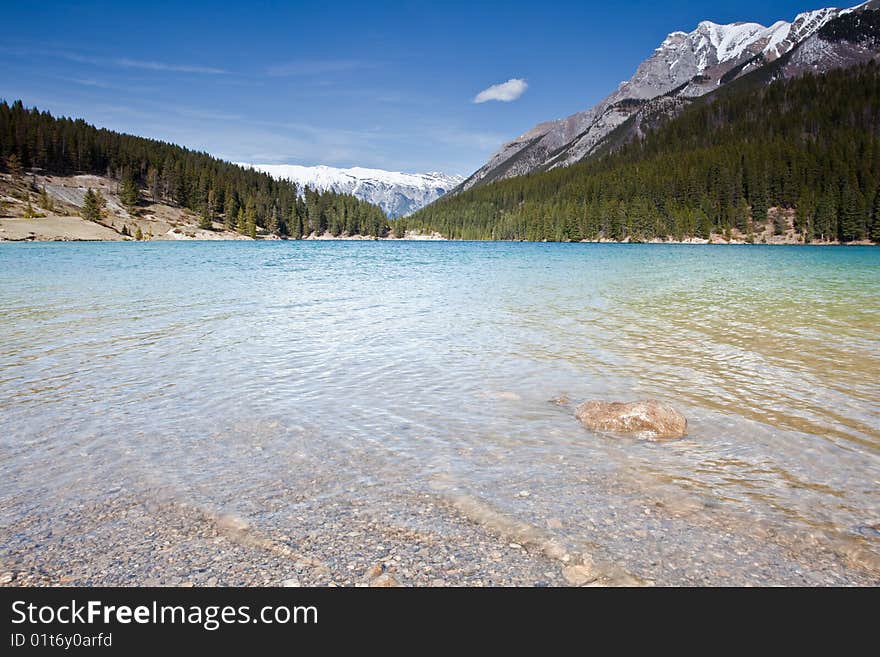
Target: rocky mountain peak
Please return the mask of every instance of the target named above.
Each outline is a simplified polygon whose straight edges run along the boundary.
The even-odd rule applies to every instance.
[[[671,94],[684,99],[702,96],[738,77],[787,55],[813,36],[830,21],[853,12],[880,8],[880,0],[872,0],[848,9],[826,8],[800,13],[791,22],[779,20],[768,27],[754,22],[719,24],[709,20],[701,21],[692,32],[671,31],[650,56],[639,65],[631,78],[621,83],[616,90],[594,107],[559,120],[543,123],[501,147],[488,162],[462,184],[464,189],[496,180],[529,173],[536,170],[569,165],[591,154],[602,140],[639,110],[640,104]],[[847,61],[852,58],[847,55],[834,61]],[[820,48],[811,45],[811,52],[818,52]],[[819,70],[812,60],[813,70]]]

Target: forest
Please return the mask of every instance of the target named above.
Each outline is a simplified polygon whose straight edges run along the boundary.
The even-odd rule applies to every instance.
[[[380,208],[350,195],[304,189],[300,190],[291,182],[274,180],[269,175],[235,165],[206,154],[161,141],[133,136],[95,127],[82,120],[54,117],[48,112],[25,107],[20,100],[10,104],[4,101],[0,105],[0,169],[10,173],[36,171],[53,175],[96,174],[120,181],[121,195],[127,206],[134,207],[143,200],[186,208],[200,214],[204,227],[210,227],[212,221],[222,222],[229,229],[254,236],[257,228],[285,237],[299,239],[312,233],[355,234],[383,237],[391,230],[386,216]]]
[[[607,239],[637,241],[739,234],[749,241],[772,220],[776,232],[782,233],[784,212],[769,212],[771,208],[794,212],[794,229],[804,242],[880,240],[880,66],[869,64],[760,85],[734,85],[695,101],[642,136],[612,151],[568,167],[500,181],[444,197],[406,220],[408,227],[426,231],[436,230],[449,238],[554,241]]]

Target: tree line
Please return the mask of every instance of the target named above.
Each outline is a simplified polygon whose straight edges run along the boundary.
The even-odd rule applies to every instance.
[[[693,102],[680,113],[612,152],[568,167],[500,181],[443,198],[407,219],[408,227],[425,231],[436,230],[450,238],[560,241],[604,238],[637,241],[730,234],[735,229],[746,236],[763,231],[769,220],[782,214],[767,212],[772,208],[794,211],[796,230],[804,241],[880,240],[880,67],[873,63],[761,85],[739,85]],[[776,233],[786,227],[776,224]]]
[[[304,188],[300,191],[294,182],[276,180],[267,174],[229,163],[206,154],[161,141],[133,136],[95,127],[80,119],[56,118],[48,112],[25,107],[20,100],[10,104],[3,100],[0,104],[0,168],[6,172],[38,170],[53,175],[93,174],[107,176],[120,182],[120,200],[133,211],[145,200],[186,208],[198,214],[203,227],[210,228],[214,222],[222,222],[226,228],[255,236],[258,229],[294,239],[328,231],[337,236],[347,233],[383,237],[390,231],[387,217],[379,207],[350,195]]]

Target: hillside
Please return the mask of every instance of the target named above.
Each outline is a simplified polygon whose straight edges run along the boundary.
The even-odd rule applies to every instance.
[[[877,59],[877,42],[864,43],[863,38],[873,19],[862,20],[862,16],[874,14],[880,2],[873,0],[848,9],[827,8],[801,13],[790,22],[778,21],[768,27],[756,23],[740,22],[723,25],[702,20],[692,32],[673,31],[638,67],[633,76],[593,107],[564,118],[542,123],[502,146],[485,165],[470,176],[457,191],[462,191],[504,179],[573,164],[604,150],[608,136],[633,118],[662,111],[671,99],[683,105],[788,57],[789,66],[773,68],[778,77],[794,77],[807,71],[816,73]]]
[[[211,240],[250,239],[250,237],[227,229],[219,222],[213,222],[210,228],[205,227],[198,214],[184,208],[143,200],[133,212],[125,208],[119,193],[119,182],[110,178],[88,174],[68,176],[34,174],[14,178],[11,174],[0,174],[0,241],[96,241],[153,240],[163,239],[172,240],[190,239]],[[90,189],[101,194],[106,204],[98,216],[88,220],[82,216],[85,196]],[[266,238],[275,237],[260,229],[258,237]]]
[[[300,195],[295,184],[169,143],[99,129],[81,120],[58,118],[17,102],[10,104],[0,101],[0,173],[4,174],[0,216],[22,220],[29,204],[34,208],[45,185],[47,195],[57,201],[61,216],[83,215],[83,198],[90,185],[101,189],[107,203],[102,210],[88,212],[87,221],[115,226],[123,222],[145,222],[154,237],[166,233],[165,228],[181,227],[180,235],[194,235],[197,227],[205,238],[224,238],[234,233],[252,238],[271,235],[298,239],[312,235],[362,235],[382,238],[390,231],[386,215],[379,207],[342,192],[309,190]],[[14,223],[7,227],[7,235],[22,233],[19,225]],[[80,176],[96,176],[101,179],[88,182]],[[44,208],[39,213],[48,215],[50,211]]]
[[[608,240],[635,241],[696,238],[747,241],[860,241],[880,238],[878,181],[880,174],[880,66],[872,63],[763,84],[753,83],[747,78],[684,106],[676,116],[647,127],[644,136],[618,146],[616,151],[569,167],[503,180],[442,199],[409,218],[409,225],[423,230],[434,229],[453,239]]]

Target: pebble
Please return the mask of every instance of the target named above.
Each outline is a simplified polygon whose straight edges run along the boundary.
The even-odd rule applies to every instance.
[[[524,534],[513,533],[503,538],[439,501],[438,496],[411,495],[321,499],[307,482],[284,480],[282,492],[271,489],[243,509],[216,493],[215,508],[234,507],[238,515],[225,515],[127,490],[125,495],[82,505],[52,507],[48,502],[35,511],[27,499],[2,501],[13,520],[0,531],[0,584],[27,586],[75,585],[94,586],[207,586],[212,581],[235,586],[293,586],[292,579],[304,587],[333,585],[418,586],[509,586],[543,584],[576,586],[618,584],[618,579],[593,566],[572,538],[580,519],[563,538],[552,530],[569,525],[558,517],[530,519],[560,543],[545,538],[523,546]],[[594,509],[586,506],[583,523],[597,537],[610,530],[602,528],[602,518],[612,525],[611,536],[628,538],[604,558],[625,568],[642,563],[640,577],[665,585],[795,583],[799,585],[878,585],[878,574],[866,566],[848,566],[840,556],[820,546],[797,554],[795,559],[770,562],[749,551],[752,541],[726,531],[721,521],[712,544],[695,552],[692,560],[676,556],[677,561],[657,566],[655,553],[640,561],[642,531],[653,537],[669,512],[655,505],[650,516],[644,516],[645,501],[629,511],[609,505]],[[275,509],[300,507],[279,527],[258,512],[269,504]],[[861,520],[872,538],[878,523],[874,517]],[[794,580],[784,568],[798,568]],[[358,531],[361,538],[353,541],[347,534]],[[750,555],[739,564],[734,554]],[[327,487],[336,485],[330,472]]]
[[[372,580],[380,576],[384,571],[384,566],[381,564],[375,564],[366,571],[364,577],[368,580]]]
[[[370,587],[399,587],[400,585],[396,579],[388,573],[383,573],[383,574],[373,579],[370,583]]]
[[[301,585],[299,580],[295,578],[290,578],[282,581],[281,584],[282,587],[293,588],[299,588]]]
[[[562,568],[562,573],[563,577],[567,583],[573,586],[582,586],[597,579],[597,576],[594,571],[590,566],[583,564],[578,564],[567,566]]]

